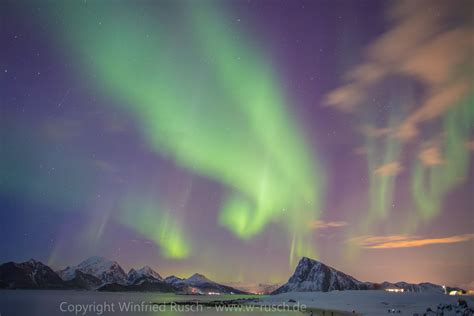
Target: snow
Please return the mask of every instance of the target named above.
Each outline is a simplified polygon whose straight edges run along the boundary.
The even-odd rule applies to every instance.
[[[185,279],[182,279],[173,275],[171,276],[166,277],[164,281],[170,284],[174,284],[182,281]]]
[[[184,284],[194,286],[198,286],[201,284],[210,284],[208,283],[216,284],[215,282],[209,279],[203,275],[198,273],[194,273],[191,277],[184,279],[182,279],[173,275],[166,278],[165,282],[172,284]]]
[[[409,292],[423,292],[444,293],[442,286],[430,283],[411,284],[406,282],[399,282],[395,283],[385,282],[381,283],[361,282],[353,277],[315,260],[309,258],[303,257],[298,264],[293,274],[286,284],[277,289],[273,294],[278,294],[288,292],[325,292],[337,290],[380,290],[388,288],[399,288]]]
[[[127,276],[118,263],[107,259],[102,257],[95,256],[87,259],[76,266],[70,267],[58,272],[63,280],[72,280],[76,275],[76,269],[84,273],[92,275],[100,279],[105,283],[114,283],[125,284],[126,282]]]
[[[400,310],[402,315],[412,315],[416,313],[423,315],[426,311],[428,307],[436,311],[438,304],[457,304],[458,299],[463,298],[468,304],[471,309],[474,305],[474,296],[468,296],[457,297],[436,293],[392,293],[383,291],[373,290],[359,291],[361,290],[353,290],[351,291],[313,292],[297,292],[285,293],[264,297],[259,304],[268,305],[288,304],[289,300],[294,300],[301,305],[303,304],[310,308],[349,312],[355,311],[356,313],[369,316],[374,315],[387,315],[389,309]],[[447,311],[444,316],[450,315]],[[455,315],[454,310],[451,315]]]
[[[143,276],[152,277],[158,280],[162,280],[162,277],[158,273],[148,266],[145,266],[140,269],[136,270],[138,274],[139,275],[143,277]]]
[[[192,285],[198,285],[204,283],[215,283],[207,278],[203,275],[198,273],[195,273],[190,277],[184,280],[185,283]]]
[[[303,257],[298,264],[294,273],[287,283],[276,291],[278,293],[299,291],[302,292],[342,290],[363,290],[367,289],[367,284],[357,280],[356,279],[318,261],[309,258]]]
[[[136,270],[135,269],[131,269],[128,274],[128,283],[131,284],[135,283],[137,280],[142,279],[146,279],[157,280],[162,281],[163,280],[161,276],[158,273],[148,266],[145,266],[140,269]]]

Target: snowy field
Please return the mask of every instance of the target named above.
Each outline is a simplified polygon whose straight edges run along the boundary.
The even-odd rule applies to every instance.
[[[155,310],[150,310],[150,306],[156,303],[187,301],[197,300],[202,303],[215,300],[232,300],[253,297],[248,295],[229,295],[207,296],[181,295],[154,293],[123,292],[119,293],[86,291],[27,290],[26,290],[0,290],[0,316],[103,316],[119,315],[150,316],[216,316],[224,314],[231,316],[289,316],[302,315],[298,312],[269,312],[257,310],[239,312],[235,311],[220,311],[215,308],[210,308],[200,304],[201,308],[181,306],[156,306]]]
[[[146,311],[120,311],[117,304],[130,302],[136,304],[143,302],[150,303],[155,303],[198,300],[202,302],[214,300],[227,300],[248,297],[237,295],[207,296],[199,296],[147,293],[116,293],[63,291],[19,290],[0,290],[0,316],[41,316],[112,315],[140,315],[147,316],[156,315],[177,316],[192,315],[215,316],[224,314],[238,316],[293,316],[304,315],[296,311],[275,312],[266,310],[222,311],[206,307],[198,311],[172,311],[168,306],[166,310]],[[423,315],[429,307],[436,312],[438,304],[451,304],[456,305],[459,298],[440,294],[418,293],[390,293],[382,291],[334,291],[326,293],[322,292],[288,293],[271,296],[260,296],[258,305],[270,306],[285,305],[303,304],[310,308],[314,308],[314,316],[323,315],[322,310],[325,316],[340,316],[341,313],[331,313],[331,311],[350,312],[354,311],[359,315],[392,315],[389,310],[401,311],[399,315]],[[100,306],[106,303],[110,305],[114,303],[116,307],[114,312],[106,311],[100,314],[98,310],[78,311],[66,310],[69,306],[92,305]],[[462,297],[472,308],[474,305],[474,297],[467,296]],[[443,316],[455,315],[460,316],[464,314],[445,310]],[[437,315],[433,313],[427,315]]]
[[[474,297],[470,296],[455,297],[442,294],[422,293],[391,293],[383,291],[333,291],[331,292],[309,292],[287,293],[272,296],[268,296],[263,299],[261,304],[279,304],[293,300],[300,304],[304,304],[311,308],[351,312],[354,311],[358,314],[367,315],[390,315],[389,310],[395,309],[395,311],[400,310],[401,315],[412,315],[416,313],[423,315],[429,307],[436,312],[438,304],[451,304],[456,305],[459,298],[466,301],[471,308],[474,307]],[[453,311],[444,310],[444,316],[453,315],[463,315]],[[331,315],[329,312],[325,315]]]

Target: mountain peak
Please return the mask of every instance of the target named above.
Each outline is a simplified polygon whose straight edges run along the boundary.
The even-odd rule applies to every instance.
[[[160,275],[154,270],[150,267],[146,265],[145,266],[138,270],[136,271],[139,273],[153,277],[157,279],[162,279],[161,275]]]
[[[202,274],[196,273],[190,277],[186,279],[187,281],[196,282],[203,282],[203,281],[207,282],[212,281]]]
[[[163,280],[166,282],[170,284],[173,284],[178,282],[182,282],[183,280],[183,279],[178,277],[174,275],[172,275],[167,277]]]
[[[318,260],[307,257],[302,257],[299,262],[298,265],[303,264],[317,264],[326,265],[320,261],[318,261]]]
[[[148,272],[146,273],[151,273],[155,272],[152,268],[146,265],[144,266],[140,269],[139,270],[139,271]]]
[[[207,278],[202,274],[198,273],[194,273],[191,277]]]
[[[26,289],[43,288],[49,288],[60,289],[64,287],[63,281],[61,279],[51,268],[39,261],[32,259],[20,263],[10,262],[0,265],[0,283],[4,284],[8,288],[22,288]]]
[[[247,294],[244,291],[214,282],[202,274],[196,273],[188,278],[184,279],[179,278],[173,275],[166,277],[165,282],[171,284],[177,288],[179,292],[183,293],[194,294],[198,293],[203,294],[212,292],[217,293],[224,293]]]
[[[136,270],[132,268],[129,272],[127,277],[128,281],[128,283],[135,283],[140,280],[148,279],[150,281],[158,281],[156,280],[162,281],[163,279],[160,274],[159,274],[150,267],[149,266],[145,266],[141,268],[137,270]]]
[[[271,294],[278,294],[288,292],[324,292],[336,290],[362,290],[375,289],[398,288],[402,288],[407,291],[414,292],[434,292],[443,293],[442,286],[427,283],[413,284],[402,282],[392,283],[388,282],[384,282],[380,284],[368,282],[362,282],[319,261],[306,257],[302,257],[297,266],[293,275],[289,278],[288,282],[273,292]]]
[[[294,273],[290,278],[287,283],[282,286],[275,291],[274,294],[286,292],[297,291],[303,292],[320,291],[325,292],[335,290],[358,290],[367,288],[366,284],[357,280],[351,276],[345,274],[319,261],[306,257],[302,257],[297,266]]]
[[[114,283],[125,284],[127,279],[127,275],[116,261],[112,261],[106,258],[98,256],[93,256],[83,261],[76,266],[68,267],[65,269],[58,272],[62,279],[68,281],[73,279],[76,275],[77,270],[87,274],[89,274],[103,281],[103,283]]]

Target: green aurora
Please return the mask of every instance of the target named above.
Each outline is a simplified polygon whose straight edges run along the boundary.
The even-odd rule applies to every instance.
[[[139,130],[152,150],[174,161],[182,167],[215,180],[228,188],[228,197],[223,203],[219,217],[219,223],[245,241],[263,231],[269,223],[279,223],[287,229],[291,248],[290,261],[303,255],[315,256],[308,223],[318,218],[322,204],[323,177],[320,167],[308,148],[288,108],[288,103],[277,80],[268,56],[243,33],[224,22],[224,14],[216,9],[200,5],[181,8],[182,27],[170,31],[171,23],[164,12],[157,18],[145,12],[135,19],[128,14],[135,6],[122,4],[106,9],[114,11],[102,15],[100,9],[94,11],[86,6],[74,6],[67,4],[60,13],[70,22],[66,32],[62,35],[84,67],[83,75],[93,74],[97,85],[116,100],[114,104],[134,117]],[[161,246],[169,257],[185,257],[188,253],[184,238],[174,239],[182,229],[178,220],[164,232],[156,233],[147,228],[148,207],[131,225]],[[148,30],[153,30],[153,34],[148,36]]]
[[[419,216],[423,220],[428,220],[439,214],[444,197],[455,188],[466,181],[470,165],[470,154],[466,147],[467,142],[474,129],[474,96],[472,93],[456,106],[451,109],[443,119],[443,140],[441,148],[443,155],[443,161],[440,165],[434,166],[424,166],[420,160],[414,163],[411,175],[411,190],[413,199]]]

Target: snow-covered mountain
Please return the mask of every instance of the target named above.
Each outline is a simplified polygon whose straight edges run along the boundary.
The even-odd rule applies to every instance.
[[[198,273],[195,273],[190,277],[185,280],[185,284],[186,283],[190,285],[197,286],[204,284],[211,283],[215,283],[203,275]]]
[[[369,282],[362,282],[344,273],[315,260],[303,257],[298,264],[295,271],[286,284],[276,290],[271,294],[278,294],[288,292],[326,292],[336,290],[374,290],[397,289],[402,289],[409,292],[420,292],[443,293],[444,291],[442,286],[430,283],[413,284],[405,282],[390,283],[390,282],[377,283]],[[448,290],[457,288],[452,288],[448,287]]]
[[[206,294],[210,293],[229,294],[247,294],[244,291],[214,282],[203,275],[198,273],[194,273],[191,277],[184,279],[179,278],[175,276],[166,277],[165,282],[166,282],[174,286],[179,292],[193,294]]]
[[[109,260],[105,258],[96,256],[87,259],[76,266],[64,268],[66,269],[57,272],[63,280],[68,281],[74,279],[76,276],[76,271],[91,275],[101,280],[103,284],[113,283],[122,284],[127,284],[127,275],[117,262]]]
[[[273,292],[272,294],[276,294],[288,292],[312,292],[319,291],[326,292],[336,290],[361,290],[368,289],[367,284],[360,281],[320,262],[306,257],[303,257],[298,264],[294,273],[290,278],[288,282]]]
[[[180,281],[183,281],[184,279],[174,276],[176,275],[172,275],[167,277],[163,280],[166,282],[170,284],[173,284]]]
[[[127,278],[127,283],[130,284],[137,284],[146,281],[152,282],[159,281],[163,281],[163,279],[158,273],[148,266],[145,266],[140,269],[136,270],[132,268],[129,272]]]
[[[171,276],[164,279],[155,271],[147,266],[137,270],[131,269],[128,276],[117,262],[100,257],[92,257],[75,266],[56,272],[46,265],[33,259],[22,263],[8,262],[0,265],[0,288],[15,289],[74,289],[108,291],[133,291],[156,292],[169,292],[191,294],[231,294],[229,293],[244,294],[248,292],[267,293],[267,291],[241,289],[216,283],[203,275],[197,273],[186,279]],[[391,283],[387,282],[380,283],[362,282],[346,274],[315,260],[302,257],[293,275],[286,283],[271,293],[276,294],[287,292],[303,292],[343,290],[380,290],[397,288],[412,292],[444,293],[443,286],[430,283],[413,284],[404,282]],[[461,289],[446,287],[447,292]],[[267,286],[259,285],[261,287],[267,288]]]
[[[22,263],[8,262],[0,265],[0,288],[5,288],[42,289],[46,288],[55,289],[61,289],[67,287],[62,280],[51,268],[44,264],[31,258],[30,260]]]

